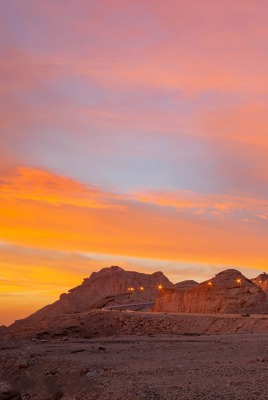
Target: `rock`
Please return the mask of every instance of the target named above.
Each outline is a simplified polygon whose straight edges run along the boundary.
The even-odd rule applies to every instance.
[[[154,307],[152,311],[159,312],[192,313],[243,313],[262,314],[268,311],[266,300],[266,296],[262,289],[253,282],[245,277],[238,271],[234,269],[229,269],[219,273],[215,277],[208,281],[193,286],[189,289],[182,288],[177,286],[160,291]]]
[[[99,374],[97,370],[92,370],[94,371],[90,371],[86,373],[86,376],[89,377],[95,377],[99,375],[97,374]]]
[[[0,381],[0,400],[22,400],[20,393],[13,389],[13,388],[9,383],[4,381]]]
[[[26,368],[29,366],[29,363],[27,359],[25,358],[21,358],[19,359],[15,362],[15,366],[21,369]]]
[[[83,352],[86,350],[84,349],[74,349],[76,350],[71,350],[71,353],[75,354],[76,353]]]
[[[3,381],[0,381],[0,393],[4,393],[9,391],[12,390],[12,386],[7,382]]]
[[[0,392],[0,400],[22,400],[21,394],[19,392],[15,391],[11,391],[9,392],[1,394]]]
[[[53,400],[61,400],[63,398],[64,394],[60,389],[59,391],[57,391],[54,395]]]

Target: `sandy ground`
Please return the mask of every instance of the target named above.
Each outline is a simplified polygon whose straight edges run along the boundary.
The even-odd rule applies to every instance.
[[[268,334],[248,334],[200,335],[161,335],[133,336],[86,339],[67,338],[43,340],[0,340],[0,400],[6,399],[75,400],[93,399],[100,400],[161,400],[192,400],[197,399],[256,400],[268,399],[267,379],[268,375]]]

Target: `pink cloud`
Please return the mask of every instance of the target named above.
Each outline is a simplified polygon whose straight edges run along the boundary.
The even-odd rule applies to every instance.
[[[133,194],[134,198],[136,198],[141,202],[149,203],[166,207],[171,207],[183,210],[193,210],[196,215],[202,215],[206,212],[212,211],[215,214],[223,214],[234,213],[240,211],[246,211],[253,215],[258,210],[261,212],[268,212],[268,201],[264,198],[245,197],[219,194],[204,194],[183,190],[163,190],[161,191],[154,191],[138,193]]]
[[[253,193],[264,193],[265,189],[265,185],[268,181],[268,161],[267,157],[268,139],[267,135],[268,123],[268,105],[264,102],[250,102],[235,108],[227,108],[223,110],[211,111],[203,114],[199,120],[202,134],[211,148],[218,156],[218,172],[220,177],[225,181],[229,188],[234,186],[244,194],[250,195]]]

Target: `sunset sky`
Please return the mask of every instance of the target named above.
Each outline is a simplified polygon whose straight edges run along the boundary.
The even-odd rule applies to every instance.
[[[60,294],[77,285],[92,272],[111,265],[119,265],[127,269],[151,273],[160,269],[174,282],[186,279],[205,280],[221,270],[235,267],[250,278],[268,269],[268,1],[264,0],[9,0],[0,2],[0,239],[0,324],[8,324],[57,299]]]

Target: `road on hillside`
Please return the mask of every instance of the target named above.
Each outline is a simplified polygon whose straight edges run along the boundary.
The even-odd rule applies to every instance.
[[[152,302],[148,302],[146,303],[140,303],[124,304],[111,306],[103,307],[102,310],[104,311],[121,310],[133,310],[134,312],[133,308],[150,307],[151,307],[156,303]]]

